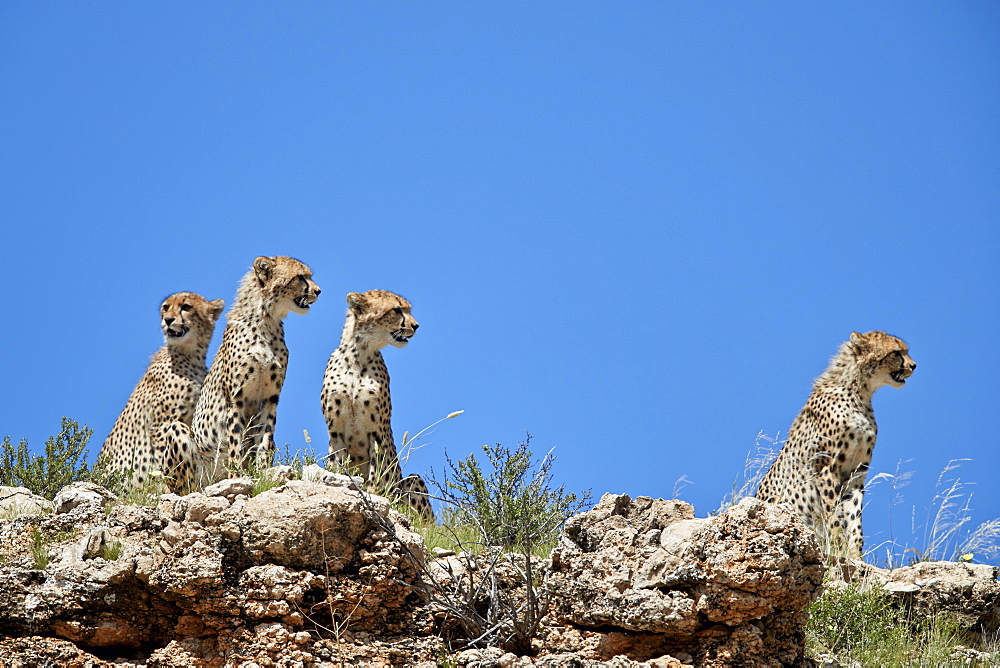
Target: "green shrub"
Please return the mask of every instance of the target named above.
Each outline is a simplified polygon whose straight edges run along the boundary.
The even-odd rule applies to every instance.
[[[15,447],[8,435],[0,445],[0,486],[24,486],[37,494],[51,500],[62,487],[75,481],[91,479],[92,473],[86,462],[88,452],[85,448],[93,430],[86,426],[81,428],[75,421],[62,417],[60,433],[48,439],[45,444],[45,455],[32,456],[29,450],[27,440],[22,439]]]
[[[513,450],[499,444],[482,446],[490,467],[485,471],[474,454],[454,464],[449,458],[443,482],[431,479],[445,508],[443,515],[446,521],[437,537],[447,538],[466,563],[466,572],[478,574],[459,578],[443,588],[432,575],[433,600],[456,618],[465,636],[457,641],[464,644],[499,647],[520,653],[531,652],[531,642],[548,610],[549,592],[537,560],[548,556],[563,523],[590,503],[589,491],[576,495],[551,486],[551,470],[554,459],[551,452],[536,463],[529,448],[530,436]],[[519,592],[510,591],[499,574],[502,566],[505,571],[517,573]]]
[[[529,449],[530,436],[513,450],[499,444],[482,446],[491,470],[485,472],[474,454],[456,464],[449,459],[443,485],[436,483],[446,505],[453,508],[459,522],[478,527],[485,545],[526,554],[542,551],[545,557],[558,538],[559,531],[565,520],[590,504],[589,491],[579,495],[565,492],[565,487],[551,488],[551,468],[555,458],[549,453],[536,464]]]
[[[942,614],[912,619],[896,607],[892,596],[877,585],[868,587],[862,584],[852,584],[830,587],[809,608],[810,618],[806,627],[807,638],[806,647],[807,655],[822,662],[835,661],[845,665],[876,666],[926,665],[949,665],[955,647],[963,643],[958,623],[946,614]]]

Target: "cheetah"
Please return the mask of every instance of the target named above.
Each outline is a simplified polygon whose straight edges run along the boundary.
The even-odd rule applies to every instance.
[[[826,370],[814,381],[813,392],[791,426],[786,443],[762,481],[756,496],[764,501],[790,504],[819,534],[833,552],[857,559],[862,557],[863,539],[861,519],[865,481],[876,439],[877,427],[872,406],[873,393],[885,384],[900,389],[916,368],[904,341],[881,331],[873,331],[864,334],[852,333],[849,340],[842,344]]]
[[[130,486],[137,487],[144,485],[155,470],[161,473],[168,479],[175,474],[190,475],[179,470],[190,464],[168,450],[161,429],[175,421],[190,424],[206,373],[206,354],[218,319],[224,307],[223,299],[208,301],[200,295],[189,292],[179,292],[164,299],[160,307],[160,321],[165,343],[153,356],[145,374],[136,386],[103,445],[98,459],[114,470],[131,472]]]
[[[383,290],[371,290],[363,293],[351,292],[347,296],[348,309],[339,347],[330,356],[323,380],[321,403],[329,433],[329,455],[342,466],[349,467],[369,485],[396,494],[422,519],[431,520],[433,516],[425,483],[418,475],[403,478],[391,427],[391,405],[389,377],[381,351],[387,344],[404,349],[419,326],[411,313],[411,304],[399,295]]]
[[[171,437],[175,448],[183,452],[191,452],[195,463],[192,477],[177,481],[188,490],[216,481],[229,470],[270,464],[274,451],[273,437],[279,396],[285,377],[288,353],[284,338],[283,320],[289,312],[306,315],[322,290],[312,279],[312,271],[301,261],[286,256],[256,257],[250,270],[241,281],[234,303],[228,313],[222,342],[205,380],[190,428],[179,422],[171,424]]]

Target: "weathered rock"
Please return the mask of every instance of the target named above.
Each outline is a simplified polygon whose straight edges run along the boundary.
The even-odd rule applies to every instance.
[[[302,479],[317,482],[328,485],[360,489],[364,489],[364,480],[359,477],[353,477],[330,471],[316,464],[310,464],[303,467],[302,474]]]
[[[924,618],[943,613],[959,624],[960,630],[969,642],[977,643],[983,639],[995,638],[1000,632],[1000,583],[997,579],[1000,569],[989,565],[957,562],[921,562],[891,570],[878,568],[855,560],[841,559],[832,573],[835,584],[855,583],[863,587],[880,587],[891,594],[899,606],[915,618]]]
[[[552,594],[550,612],[524,656],[488,647],[449,652],[463,636],[439,599],[424,603],[429,579],[448,591],[467,594],[476,611],[498,603],[514,611],[527,602],[523,558],[488,549],[476,554],[440,550],[438,559],[425,566],[423,543],[386,500],[339,486],[293,480],[253,497],[245,493],[247,482],[236,479],[201,493],[162,496],[158,507],[114,506],[107,513],[94,497],[64,513],[0,518],[0,666],[86,667],[191,666],[435,666],[443,655],[451,665],[487,668],[677,667],[699,665],[809,665],[802,655],[803,609],[816,594],[824,568],[811,531],[784,510],[749,499],[716,518],[696,519],[686,503],[608,495],[591,511],[570,520],[547,568],[546,560],[534,557],[530,565],[540,594]],[[996,634],[1000,593],[995,568],[939,562],[885,572],[853,561],[842,567],[874,586],[884,587],[919,616],[953,611],[970,627]],[[966,648],[955,649],[954,662],[988,660]],[[50,562],[42,568],[31,552],[41,538]]]
[[[220,481],[207,487],[203,490],[203,494],[210,497],[224,497],[231,501],[238,495],[250,496],[254,487],[254,482],[251,478],[245,477],[231,478]]]
[[[749,498],[717,517],[695,520],[690,506],[682,502],[606,495],[593,510],[568,520],[559,545],[553,553],[551,579],[556,619],[574,626],[599,631],[605,636],[592,658],[605,659],[620,653],[640,662],[661,656],[690,655],[696,661],[748,665],[790,664],[802,660],[807,606],[820,592],[824,569],[813,532],[786,510]]]
[[[252,637],[246,656],[289,656],[310,662],[308,628],[337,628],[379,637],[400,633],[409,623],[423,591],[416,562],[404,557],[404,544],[417,555],[424,554],[421,540],[383,498],[367,498],[350,490],[301,481],[293,481],[252,498],[191,494],[186,496],[164,495],[159,508],[117,508],[105,517],[99,505],[44,519],[36,530],[57,537],[68,533],[68,540],[49,547],[55,558],[41,571],[27,563],[0,565],[0,599],[8,603],[0,609],[0,637],[55,636],[88,648],[129,648],[133,651],[160,649],[181,662],[175,664],[150,657],[151,665],[186,665],[184,656],[196,656],[198,664],[210,665],[219,657],[235,656],[231,645]],[[67,533],[55,521],[76,514],[85,521]],[[10,665],[9,658],[0,647],[0,665]],[[114,544],[118,557],[109,562],[112,553],[105,548]],[[402,543],[386,534],[387,527],[399,537]],[[247,622],[254,631],[246,636]]]
[[[107,489],[92,482],[79,481],[70,484],[60,490],[53,499],[54,508],[56,513],[61,514],[68,513],[81,506],[94,506],[101,509],[109,507],[118,501],[118,497]]]
[[[51,501],[35,494],[25,487],[14,487],[0,486],[0,515],[12,517],[20,515],[46,513],[53,512],[54,506]]]
[[[981,632],[995,633],[1000,626],[1000,583],[997,578],[1000,568],[979,564],[948,562],[920,562],[915,564],[885,572],[887,579],[882,588],[895,594],[914,615],[924,617],[944,612],[956,619],[968,630],[977,629]]]

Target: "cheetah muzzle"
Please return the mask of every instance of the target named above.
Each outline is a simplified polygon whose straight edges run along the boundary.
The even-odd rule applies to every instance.
[[[311,295],[303,295],[293,300],[296,306],[303,310],[309,310],[311,304],[315,301],[315,297]]]
[[[181,338],[185,336],[189,331],[188,327],[183,325],[178,328],[168,325],[165,331],[166,336],[170,338]]]
[[[901,384],[905,384],[907,378],[912,375],[912,371],[905,368],[890,373],[890,377],[896,382]]]
[[[389,333],[393,340],[404,345],[408,344],[411,337],[408,337],[403,334],[401,330],[397,330]]]

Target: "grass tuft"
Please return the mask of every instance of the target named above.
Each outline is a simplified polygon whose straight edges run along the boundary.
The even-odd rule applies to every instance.
[[[844,665],[877,666],[925,665],[950,665],[955,648],[964,644],[957,619],[943,613],[925,618],[912,619],[895,607],[892,596],[876,584],[854,583],[831,586],[809,608],[810,617],[806,627],[806,655],[822,664],[834,662]]]

